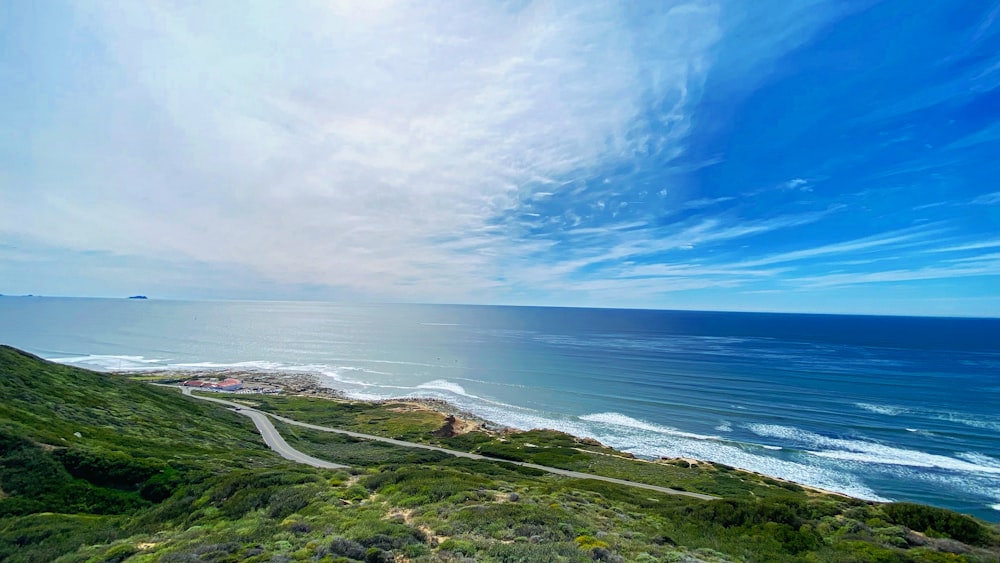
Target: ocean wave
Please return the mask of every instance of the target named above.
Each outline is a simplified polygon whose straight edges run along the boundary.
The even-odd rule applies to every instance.
[[[925,468],[934,468],[960,472],[995,474],[1000,474],[1000,466],[985,465],[942,455],[890,446],[870,441],[828,437],[793,427],[764,424],[748,424],[747,428],[758,436],[782,439],[804,448],[823,448],[816,451],[807,451],[812,455],[830,459],[886,465],[898,465]]]
[[[726,421],[722,421],[719,425],[714,428],[721,432],[732,432],[733,430],[730,422]]]
[[[149,358],[139,355],[101,355],[96,354],[68,357],[54,357],[45,359],[61,364],[83,366],[106,371],[129,371],[157,369],[170,360]]]
[[[684,457],[715,462],[829,491],[835,492],[866,500],[884,502],[892,500],[877,493],[853,475],[839,469],[782,459],[766,453],[756,453],[743,447],[722,442],[677,438],[670,440],[637,444],[622,449],[638,456],[649,457]],[[611,440],[605,441],[605,437],[597,436],[595,438],[611,445],[615,445]]]
[[[169,364],[167,367],[171,369],[183,369],[187,370],[208,369],[218,370],[235,369],[239,369],[265,371],[279,370],[283,367],[282,363],[259,360],[246,361],[226,363],[210,362],[197,362]]]
[[[901,407],[889,405],[884,405],[869,403],[858,402],[853,404],[859,408],[874,413],[889,416],[896,416],[908,412],[908,409]]]
[[[978,452],[965,452],[957,455],[957,457],[978,465],[995,468],[1000,468],[1000,459],[995,458]]]
[[[687,438],[701,440],[717,440],[722,439],[718,436],[704,435],[686,432],[673,428],[653,424],[639,420],[617,412],[605,412],[602,413],[589,414],[578,417],[584,421],[612,425],[622,427]]]
[[[441,390],[458,395],[475,398],[480,398],[469,394],[462,386],[444,379],[435,380],[420,384],[415,387],[417,389],[422,389]]]
[[[457,377],[452,378],[459,381],[464,381],[477,384],[521,389],[528,389],[532,387],[522,384],[498,381],[492,381],[467,377]]]
[[[324,369],[319,371],[322,375],[330,378],[337,382],[344,384],[366,387],[373,387],[375,384],[363,381],[343,375],[340,367],[336,369]]]
[[[1000,421],[988,420],[984,420],[957,415],[952,413],[938,415],[935,419],[958,423],[967,426],[984,430],[988,430],[1000,432]]]
[[[350,399],[361,401],[380,401],[386,399],[387,397],[378,394],[368,393],[357,391],[346,391],[344,395]]]
[[[932,468],[971,473],[987,473],[1000,475],[1000,468],[986,467],[947,457],[892,448],[886,448],[889,450],[902,451],[904,455],[896,457],[888,455],[855,451],[832,450],[822,451],[809,451],[811,455],[832,459],[886,465],[898,465],[922,468]]]

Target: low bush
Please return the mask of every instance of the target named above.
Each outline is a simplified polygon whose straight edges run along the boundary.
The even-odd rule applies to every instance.
[[[148,460],[138,460],[124,453],[113,451],[90,451],[77,448],[69,448],[55,451],[54,456],[66,469],[74,477],[82,479],[99,486],[133,490],[161,471],[164,467],[161,462]]]
[[[931,535],[939,534],[968,544],[982,546],[988,545],[991,541],[989,529],[967,516],[944,509],[923,505],[908,503],[892,503],[882,507],[883,511],[897,524]]]

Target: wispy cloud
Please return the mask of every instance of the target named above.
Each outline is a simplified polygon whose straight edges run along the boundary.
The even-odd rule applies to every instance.
[[[856,272],[803,277],[793,280],[794,284],[807,288],[824,288],[879,283],[906,282],[935,279],[949,279],[967,277],[990,276],[1000,276],[1000,260],[992,259],[983,259],[971,264],[949,267],[927,267],[912,269],[900,269],[881,271]]]
[[[820,257],[855,255],[860,251],[882,250],[888,248],[896,249],[929,244],[944,231],[939,228],[911,227],[837,243],[830,244],[772,255],[742,262],[743,267],[752,267],[805,260]]]
[[[325,295],[426,301],[620,303],[655,306],[701,292],[723,302],[729,294],[765,296],[894,281],[983,277],[995,267],[995,166],[986,154],[998,133],[975,109],[989,105],[975,94],[997,76],[988,46],[996,30],[971,24],[946,36],[966,38],[943,60],[927,60],[934,76],[886,51],[877,33],[843,48],[890,57],[880,69],[860,68],[834,55],[847,33],[815,34],[825,27],[878,25],[869,4],[811,0],[793,3],[686,0],[659,4],[536,2],[442,5],[396,0],[356,3],[306,0],[286,5],[71,2],[29,19],[23,33],[0,37],[0,69],[11,70],[0,134],[0,234],[0,260],[0,280],[20,268],[25,287],[81,269],[97,288],[101,279],[161,280],[179,294],[214,295],[223,288],[245,296]],[[934,37],[939,18],[918,15],[907,37]],[[946,49],[910,41],[926,55]],[[871,84],[860,97],[855,84]]]
[[[974,205],[1000,205],[1000,191],[997,191],[979,196],[973,199],[970,203]]]
[[[96,110],[94,124],[79,122],[59,140],[40,137],[41,142],[75,144],[83,159],[37,163],[68,175],[35,187],[38,197],[0,210],[0,222],[8,229],[53,245],[140,255],[159,253],[203,261],[240,263],[280,280],[340,285],[380,295],[446,295],[482,289],[483,274],[496,268],[486,256],[512,252],[510,232],[483,230],[494,219],[528,201],[545,202],[561,186],[643,152],[670,161],[681,152],[720,31],[715,3],[694,0],[640,15],[611,4],[433,6],[421,3],[300,3],[290,6],[246,6],[233,14],[221,4],[194,7],[170,4],[105,6],[81,2],[76,8],[104,53],[90,63],[119,71],[90,92],[92,109],[63,99],[55,114]],[[454,249],[436,241],[476,234],[478,253]],[[393,287],[402,277],[409,281],[399,293]]]
[[[926,252],[954,252],[971,250],[975,250],[1000,247],[1000,240],[993,240],[989,241],[985,241],[968,243],[951,246],[937,247],[926,249]]]

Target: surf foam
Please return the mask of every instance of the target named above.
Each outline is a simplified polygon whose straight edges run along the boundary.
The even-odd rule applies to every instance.
[[[853,404],[859,408],[874,413],[889,416],[896,416],[908,412],[906,408],[889,405],[883,405],[859,402]]]
[[[462,386],[444,379],[435,380],[419,384],[414,388],[419,389],[442,390],[457,395],[472,397]]]
[[[783,439],[805,448],[818,448],[818,451],[808,451],[809,454],[820,457],[857,462],[887,465],[896,465],[926,468],[935,468],[962,472],[1000,474],[1000,466],[985,465],[942,455],[895,447],[869,441],[828,437],[793,427],[764,424],[748,424],[747,428],[752,432],[763,437]]]
[[[153,359],[138,355],[96,355],[90,355],[56,358],[46,358],[51,361],[66,365],[76,365],[89,367],[104,371],[114,371],[125,370],[129,371],[157,369],[162,367],[163,362],[170,361],[165,359]]]
[[[718,440],[722,438],[716,436],[704,435],[686,432],[673,428],[658,425],[639,420],[617,412],[605,412],[603,413],[588,414],[578,417],[584,421],[612,425],[621,427],[646,431],[699,440]]]

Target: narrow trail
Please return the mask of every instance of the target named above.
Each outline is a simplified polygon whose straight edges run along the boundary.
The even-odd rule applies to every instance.
[[[270,417],[288,424],[319,431],[341,434],[360,439],[376,441],[409,448],[417,448],[445,453],[453,456],[471,459],[508,463],[571,478],[595,480],[703,500],[718,500],[719,497],[598,475],[556,468],[525,462],[507,460],[425,444],[411,442],[306,423],[258,410],[227,400],[191,394],[191,388],[181,387],[182,392],[186,395],[198,399],[218,403],[238,410],[239,413],[249,417],[254,421],[266,444],[286,459],[320,468],[345,468],[349,466],[329,462],[309,456],[293,448],[282,438],[268,418]]]

